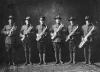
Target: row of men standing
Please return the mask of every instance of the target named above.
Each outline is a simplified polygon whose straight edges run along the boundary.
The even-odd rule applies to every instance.
[[[85,17],[85,20],[86,24],[82,26],[82,31],[79,30],[79,28],[78,24],[75,24],[75,19],[76,18],[72,17],[68,20],[70,23],[70,25],[66,28],[64,24],[61,23],[61,19],[63,19],[58,15],[54,18],[56,22],[53,26],[52,24],[52,28],[50,30],[48,27],[45,23],[45,17],[42,17],[42,15],[39,19],[40,24],[36,26],[36,33],[35,33],[37,37],[36,39],[37,43],[37,48],[39,51],[40,64],[39,62],[40,66],[42,63],[47,64],[45,60],[45,55],[47,50],[46,47],[46,42],[49,35],[51,36],[53,47],[55,52],[55,56],[56,62],[54,63],[58,64],[59,62],[63,64],[64,62],[61,60],[62,48],[63,41],[67,42],[68,40],[69,46],[70,55],[70,59],[69,63],[71,63],[76,64],[75,57],[76,48],[78,47],[77,41],[77,37],[81,32],[82,38],[82,39],[89,33],[94,25],[90,22],[90,17],[88,16]],[[13,22],[14,20],[13,16],[10,15],[8,19],[8,23],[10,24],[4,26],[4,27],[1,32],[2,33],[6,35],[5,41],[5,45],[7,53],[8,53],[9,61],[8,60],[7,65],[9,62],[9,65],[15,65],[13,58],[14,56],[14,47],[15,39],[15,35],[17,28],[16,24]],[[19,35],[20,33],[21,41],[22,41],[25,53],[25,56],[26,60],[25,65],[30,64],[34,64],[32,63],[31,62],[31,48],[29,44],[30,43],[29,38],[32,33],[34,33],[34,29],[32,25],[30,23],[30,18],[28,15],[25,20],[25,25],[22,26]],[[85,64],[91,64],[91,52],[92,44],[91,44],[93,41],[93,34],[92,32],[90,36],[89,36],[87,41],[83,47],[84,47],[84,54],[85,60]],[[29,52],[29,54],[27,54],[27,49]],[[66,35],[66,38],[64,38],[64,35]],[[68,36],[71,35],[70,37]]]

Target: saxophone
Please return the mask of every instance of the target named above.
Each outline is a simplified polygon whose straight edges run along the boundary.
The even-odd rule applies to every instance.
[[[36,34],[37,36],[36,40],[39,41],[42,37],[42,36],[45,32],[47,28],[47,25],[46,27],[40,34]]]
[[[31,25],[26,32],[25,31],[24,36],[23,34],[21,40],[22,42],[25,38],[25,34],[26,35],[30,32],[33,27]]]
[[[75,32],[78,28],[78,25],[67,37],[65,41],[67,42],[70,38]]]
[[[9,37],[11,36],[15,26],[15,23],[10,30],[8,34],[8,38]]]
[[[81,48],[82,48],[85,43],[86,43],[88,38],[91,34],[95,28],[94,25],[91,30],[89,32],[82,40],[78,47]]]
[[[63,27],[62,23],[54,33],[51,33],[51,39],[54,39],[56,37],[58,32],[59,32],[60,28]]]

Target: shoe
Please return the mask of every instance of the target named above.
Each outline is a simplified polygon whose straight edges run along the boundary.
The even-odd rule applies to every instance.
[[[33,64],[34,63],[30,64],[33,65]]]
[[[14,63],[11,65],[16,66],[16,64]]]
[[[68,64],[72,63],[72,61],[69,61]]]
[[[84,64],[88,64],[87,60],[86,62],[85,60]]]
[[[11,66],[13,64],[9,63],[8,62],[8,66]]]
[[[55,62],[55,64],[58,64],[60,62]]]
[[[25,65],[29,64],[27,63],[23,64]]]
[[[76,64],[75,60],[74,62],[73,60],[73,64]]]
[[[46,65],[48,64],[44,61],[43,63]]]
[[[64,62],[60,61],[61,64],[64,64]]]
[[[43,63],[41,62],[38,64],[41,65]]]
[[[91,65],[92,64],[89,60],[88,64]]]
[[[31,62],[28,63],[31,65],[33,65],[33,63]]]

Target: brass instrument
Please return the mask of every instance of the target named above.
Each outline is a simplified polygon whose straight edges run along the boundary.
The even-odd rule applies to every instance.
[[[70,38],[75,32],[78,28],[78,25],[67,37],[65,41],[67,42]]]
[[[81,48],[82,48],[85,43],[86,43],[88,38],[91,34],[95,28],[94,25],[91,30],[89,32],[82,40],[78,47]]]
[[[40,34],[36,34],[37,38],[36,39],[38,42],[42,37],[42,36],[45,32],[47,28],[47,25],[46,27]]]
[[[23,41],[24,40],[26,35],[30,32],[33,27],[31,25],[26,32],[22,35],[21,41]]]
[[[63,27],[62,23],[54,33],[51,33],[51,39],[54,39],[56,37],[58,32],[59,32],[60,28]]]
[[[11,36],[15,26],[15,23],[10,30],[8,34],[9,38]]]

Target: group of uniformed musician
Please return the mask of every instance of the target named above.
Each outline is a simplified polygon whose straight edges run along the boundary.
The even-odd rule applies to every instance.
[[[84,48],[84,52],[85,64],[91,64],[91,53],[93,38],[93,33],[95,30],[96,26],[93,25],[90,21],[90,17],[88,16],[85,17],[85,22],[87,23],[83,25],[80,31],[79,29],[79,25],[75,23],[75,19],[74,17],[70,17],[70,19],[68,20],[70,23],[70,25],[66,28],[64,24],[62,23],[61,22],[62,18],[58,15],[54,18],[56,23],[52,25],[51,29],[50,30],[48,26],[47,25],[46,23],[45,25],[45,20],[46,18],[42,16],[40,17],[39,18],[39,22],[40,24],[36,26],[36,33],[34,33],[34,29],[31,23],[30,22],[30,18],[28,15],[25,19],[25,25],[22,25],[19,35],[22,38],[20,39],[23,45],[25,54],[25,58],[26,60],[25,65],[30,64],[34,64],[32,63],[31,62],[31,49],[30,42],[29,38],[32,33],[35,34],[36,34],[37,48],[39,52],[40,63],[39,63],[40,65],[44,63],[45,64],[47,64],[45,60],[45,57],[47,49],[46,50],[47,45],[46,44],[48,36],[50,35],[51,41],[52,39],[52,43],[55,53],[55,58],[56,62],[54,63],[58,64],[60,62],[61,64],[65,63],[62,61],[62,54],[61,56],[62,52],[63,42],[68,42],[69,47],[70,59],[69,63],[77,64],[76,63],[75,57],[76,51],[77,46],[78,48],[82,48],[82,47]],[[13,58],[14,58],[14,46],[16,39],[15,40],[16,35],[15,35],[17,28],[16,24],[14,23],[14,19],[12,15],[11,14],[8,18],[8,25],[5,25],[1,32],[5,35],[6,35],[5,42],[6,52],[7,50],[9,62],[7,64],[9,63],[9,65],[15,65]],[[77,42],[77,38],[78,40],[77,36],[81,33],[82,37],[81,35],[81,41],[78,45]],[[65,39],[64,36],[64,35],[66,35]]]

